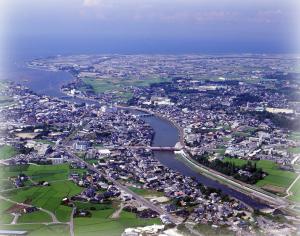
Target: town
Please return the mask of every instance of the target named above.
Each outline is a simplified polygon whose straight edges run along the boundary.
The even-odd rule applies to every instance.
[[[5,87],[0,96],[12,98],[10,102],[1,106],[1,149],[13,149],[13,155],[1,159],[1,167],[8,181],[1,191],[1,200],[16,204],[3,211],[13,216],[14,224],[25,215],[41,213],[52,216],[52,223],[68,224],[72,233],[81,219],[86,222],[112,206],[114,211],[111,218],[119,219],[124,212],[135,215],[137,223],[121,229],[123,235],[131,235],[135,232],[157,235],[172,230],[179,234],[202,234],[204,229],[210,232],[253,235],[260,233],[267,235],[293,235],[299,227],[299,220],[296,215],[299,208],[299,181],[300,149],[298,93],[300,86],[297,74],[289,73],[297,63],[297,59],[278,55],[207,56],[195,55],[81,55],[65,57],[61,56],[31,61],[28,67],[54,71],[66,71],[74,75],[74,81],[62,86],[61,90],[66,96],[74,98],[78,102],[35,93],[23,85],[8,82],[0,85]],[[207,186],[194,177],[188,176],[160,162],[156,157],[161,152],[171,152],[185,165],[192,165],[200,169],[199,175],[208,170],[210,178],[246,195],[258,195],[251,197],[264,207],[256,208],[216,188]],[[56,203],[71,216],[68,220],[51,211],[51,207],[33,199],[30,194],[23,196],[14,195],[18,189],[50,189],[60,182],[55,181],[65,181],[76,190],[60,195]],[[146,118],[151,115],[167,121],[178,130],[178,140],[174,147],[154,147],[153,142],[157,134]],[[35,175],[29,168],[40,168],[50,168],[49,175]],[[64,175],[68,180],[56,179],[54,175]],[[164,226],[148,228],[155,224]],[[230,187],[230,181],[236,184]]]

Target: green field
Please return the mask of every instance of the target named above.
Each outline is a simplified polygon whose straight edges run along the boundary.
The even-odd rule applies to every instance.
[[[155,196],[159,197],[160,196],[164,196],[164,193],[163,192],[159,192],[154,190],[147,189],[143,189],[134,187],[129,187],[130,190],[138,194],[138,195],[145,196]]]
[[[44,144],[50,144],[48,145],[53,146],[56,144],[54,142],[47,140],[39,139],[35,139],[36,142]]]
[[[0,182],[0,190],[9,189],[14,188],[14,186],[11,180],[5,179],[1,179]]]
[[[6,211],[14,204],[4,200],[0,200],[0,215],[1,215],[0,219],[0,223],[3,224],[8,224],[12,222],[10,221],[12,221],[14,217],[10,214],[6,212]]]
[[[81,192],[82,189],[76,186],[73,182],[67,181],[62,181],[53,183],[48,187],[32,187],[28,189],[20,189],[14,190],[4,194],[3,195],[12,200],[19,202],[30,201],[30,203],[36,206],[41,207],[50,211],[54,213],[60,221],[68,221],[72,210],[70,207],[60,205],[62,198],[72,196]]]
[[[0,167],[0,177],[2,178],[6,178],[12,176],[16,176],[21,173],[23,173],[31,177],[32,180],[37,181],[50,181],[63,180],[67,179],[70,171],[68,164],[63,164],[59,165],[37,165],[15,166],[8,166],[10,167],[4,166]]]
[[[23,230],[28,231],[28,236],[51,236],[55,235],[64,236],[68,236],[70,235],[69,230],[69,226],[67,225],[58,224],[54,225],[31,224],[24,224],[22,225],[2,225],[1,224],[0,229],[5,230]]]
[[[4,145],[0,147],[0,159],[2,160],[7,159],[14,156],[18,154],[18,151],[13,147],[8,145]]]
[[[12,97],[4,96],[0,95],[0,107],[8,106],[14,104],[15,102],[13,98]]]
[[[50,211],[55,214],[59,221],[68,222],[73,208],[60,205],[62,198],[73,196],[81,192],[82,188],[78,187],[72,182],[66,179],[70,171],[77,171],[75,170],[70,170],[67,164],[51,166],[53,165],[38,166],[34,165],[9,167],[2,167],[0,168],[2,178],[6,178],[10,176],[15,176],[22,172],[29,176],[36,181],[45,180],[51,182],[50,186],[45,187],[41,186],[32,186],[27,188],[17,189],[2,193],[2,195],[16,202],[22,202],[26,201],[33,205]],[[111,215],[118,209],[119,201],[114,201],[101,204],[86,203],[80,202],[75,202],[77,208],[89,210],[93,215],[87,218],[79,217],[74,218],[75,235],[121,235],[125,228],[150,225],[160,223],[160,219],[138,219],[134,213],[121,212],[120,217],[116,219],[110,219]],[[1,226],[0,229],[28,230],[29,235],[51,235],[49,234],[65,235],[69,235],[69,229],[67,225],[59,225],[47,226],[38,223],[51,222],[51,216],[41,211],[22,215],[18,220],[18,225]],[[5,211],[14,204],[2,200],[0,210],[2,223],[10,223],[14,217]],[[145,192],[141,192],[141,194],[149,194],[153,195],[154,191],[148,190]],[[29,225],[21,223],[35,223]]]
[[[256,185],[260,187],[265,187],[263,186],[269,185],[286,188],[291,184],[296,177],[297,175],[293,172],[282,170],[280,170],[278,165],[275,163],[271,161],[267,160],[258,160],[260,161],[256,161],[257,165],[257,167],[262,168],[264,172],[268,173],[268,174],[264,179],[257,182]],[[233,162],[238,166],[239,166],[243,165],[247,163],[247,160],[245,160],[234,158],[226,158],[228,157],[224,158],[224,161]]]
[[[299,132],[293,131],[295,132],[291,132],[288,137],[290,139],[296,141],[300,141],[300,132]]]
[[[290,148],[287,150],[291,153],[295,154],[299,154],[300,152],[300,147],[292,147],[294,148]]]
[[[23,214],[19,217],[18,222],[19,223],[35,223],[50,222],[52,221],[51,217],[46,213],[42,211],[38,211],[31,213],[27,214]]]
[[[13,190],[2,194],[12,200],[19,202],[23,202],[28,199],[33,205],[46,209],[56,214],[57,218],[62,221],[68,221],[72,210],[70,207],[60,205],[62,198],[80,193],[82,189],[67,179],[70,171],[68,164],[63,164],[61,165],[42,165],[38,166],[34,165],[21,166],[5,167],[0,167],[1,178],[5,178],[18,175],[19,173],[23,173],[31,177],[32,181],[47,181],[51,183],[48,187],[39,186],[35,186],[27,188]],[[36,222],[34,216],[32,220],[30,216],[24,216],[25,220],[31,219],[31,222]],[[42,213],[35,213],[38,214],[44,214]]]
[[[289,199],[294,201],[296,202],[300,202],[300,179],[298,179],[296,183],[293,186],[290,191],[294,194],[290,196]]]
[[[108,79],[98,78],[89,78],[85,77],[87,78],[82,78],[82,80],[86,85],[91,86],[92,90],[97,94],[114,91],[121,99],[125,101],[129,100],[132,96],[132,93],[128,91],[124,91],[124,88],[127,87],[133,86],[138,87],[145,87],[150,85],[150,84],[163,82],[163,81],[167,82],[171,80],[170,79],[158,78],[146,79],[142,80],[134,79],[118,79],[116,78],[112,79],[106,78]],[[88,88],[84,86],[80,87],[82,88],[78,88],[83,91],[87,91]]]
[[[162,224],[158,218],[154,219],[140,219],[136,217],[134,213],[128,213],[130,212],[121,211],[120,218],[116,219],[111,219],[110,217],[113,213],[115,209],[111,208],[111,209],[102,210],[98,211],[92,211],[92,217],[80,218],[74,218],[75,228],[75,235],[93,236],[96,235],[120,236],[125,229],[129,227],[134,227],[150,225],[157,224]]]

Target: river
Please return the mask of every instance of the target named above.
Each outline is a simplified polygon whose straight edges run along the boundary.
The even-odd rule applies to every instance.
[[[61,98],[65,98],[65,95],[60,91],[60,87],[64,84],[72,81],[72,77],[69,73],[63,72],[54,72],[29,69],[24,66],[20,66],[10,72],[6,79],[15,81],[25,85],[38,94],[44,94]],[[200,174],[200,173],[189,167],[182,161],[176,158],[175,154],[173,152],[159,151],[155,151],[154,154],[157,159],[163,164],[169,168],[179,172],[186,176],[194,177],[201,183],[207,186],[220,189],[225,193],[245,203],[255,209],[259,209],[267,207],[267,205],[261,203],[256,200],[227,186]],[[152,146],[173,146],[179,141],[179,131],[168,121],[155,116],[147,116],[141,118],[153,127],[155,134]],[[82,102],[82,99],[67,99],[70,101]],[[134,113],[140,113],[138,110]]]

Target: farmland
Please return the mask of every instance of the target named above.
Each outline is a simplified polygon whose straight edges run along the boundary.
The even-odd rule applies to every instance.
[[[290,191],[294,194],[290,196],[289,199],[291,200],[299,203],[300,201],[300,180],[298,179],[296,183],[293,186]]]
[[[9,167],[1,167],[1,174],[2,178],[7,178],[11,176],[16,176],[20,173],[26,174],[34,181],[49,181],[50,186],[30,186],[20,189],[13,189],[7,192],[2,193],[3,196],[13,201],[20,202],[24,202],[47,210],[55,214],[58,220],[62,222],[68,223],[70,219],[72,208],[70,207],[61,205],[61,200],[65,197],[69,197],[79,193],[84,189],[79,187],[67,179],[69,173],[78,170],[70,170],[66,163],[61,165],[45,165],[41,166],[33,165]],[[119,207],[119,201],[115,200],[99,204],[75,201],[76,208],[91,211],[92,217],[74,217],[75,234],[80,235],[93,235],[97,234],[104,235],[120,235],[126,228],[130,227],[143,226],[160,223],[160,219],[140,219],[133,213],[122,211],[119,217],[112,219],[111,216]],[[31,213],[23,214],[19,217],[17,225],[9,225],[1,226],[0,228],[7,229],[27,230],[30,235],[49,235],[55,233],[59,235],[68,235],[69,226],[61,224],[49,225],[44,225],[43,223],[52,221],[50,215],[42,211],[38,211]],[[8,224],[12,222],[13,216],[6,211],[14,205],[14,204],[7,201],[1,200],[1,222]],[[142,195],[153,195],[153,192],[141,191],[137,189]]]
[[[28,231],[28,235],[31,236],[42,236],[40,235],[47,236],[51,236],[55,235],[64,236],[69,235],[69,227],[70,226],[61,224],[49,225],[40,224],[36,223],[38,224],[26,224],[10,225],[0,226],[0,229],[11,230],[23,230]]]
[[[119,79],[115,78],[111,79],[107,78],[91,78],[85,77],[83,78],[82,79],[83,83],[88,86],[81,86],[79,90],[86,91],[91,88],[93,92],[97,94],[114,91],[115,94],[125,101],[129,100],[132,96],[132,93],[123,89],[126,87],[134,86],[141,87],[145,87],[151,85],[149,84],[158,83],[164,81],[171,81],[168,79],[155,78],[143,80],[133,79]]]
[[[4,145],[0,147],[0,159],[3,160],[3,159],[7,159],[14,156],[18,154],[18,151],[13,147],[8,145]]]
[[[138,194],[142,196],[164,196],[164,193],[163,192],[159,192],[154,190],[144,189],[133,187],[129,187],[129,189]]]
[[[23,173],[28,176],[30,176],[32,180],[37,181],[42,181],[40,180],[49,181],[60,180],[64,180],[68,178],[69,171],[69,167],[66,163],[61,165],[32,165],[12,166],[8,166],[10,167],[4,166],[0,167],[0,176],[1,178],[5,178],[18,175],[19,173]]]
[[[75,228],[75,234],[88,236],[93,235],[102,235],[119,236],[126,228],[131,227],[143,226],[155,224],[160,224],[160,219],[140,219],[136,217],[134,213],[130,213],[128,212],[122,211],[118,219],[111,219],[110,217],[113,213],[115,209],[111,208],[99,211],[92,211],[92,217],[88,218],[74,218]]]

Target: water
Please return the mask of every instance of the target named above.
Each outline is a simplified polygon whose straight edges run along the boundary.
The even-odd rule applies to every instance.
[[[161,163],[170,168],[186,176],[194,177],[201,183],[207,186],[222,190],[225,193],[239,200],[256,209],[262,209],[268,206],[253,199],[246,195],[228,187],[218,182],[207,177],[202,175],[188,166],[182,161],[176,158],[175,154],[173,152],[159,151],[155,151],[154,155]],[[155,132],[155,135],[153,141],[153,146],[175,146],[179,139],[179,133],[177,129],[169,122],[165,120],[155,116],[149,116],[145,117],[140,117],[152,126]]]
[[[62,85],[72,81],[72,77],[69,73],[63,72],[53,72],[30,69],[25,67],[24,63],[20,63],[11,68],[10,69],[9,73],[6,73],[4,78],[23,84],[38,94],[42,94],[59,97],[66,97],[62,92],[61,94],[60,88]],[[195,177],[200,182],[207,186],[220,189],[225,193],[242,201],[254,208],[259,209],[267,206],[247,196],[220,183],[202,175],[188,166],[182,161],[178,160],[173,152],[155,151],[154,154],[157,159],[163,164],[169,168],[179,172],[186,176]],[[155,132],[155,136],[153,142],[153,146],[173,146],[179,141],[179,135],[178,131],[171,123],[156,116],[150,116],[148,117],[142,117],[142,119],[149,123],[153,128]],[[82,99],[74,98],[70,98],[69,100],[76,102],[85,102],[90,103],[90,101],[86,101]],[[133,113],[142,113],[137,111]]]

